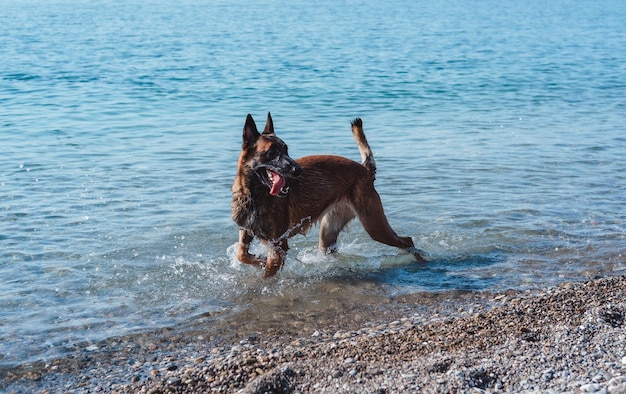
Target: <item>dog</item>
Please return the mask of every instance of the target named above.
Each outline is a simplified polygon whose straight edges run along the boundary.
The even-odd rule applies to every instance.
[[[379,195],[374,187],[376,167],[372,152],[364,134],[361,119],[357,118],[351,122],[353,135],[363,160],[362,164],[344,157],[329,155],[313,155],[294,160],[289,156],[287,144],[275,135],[271,114],[269,112],[263,133],[259,133],[253,118],[249,113],[244,124],[242,150],[238,160],[237,172],[232,188],[232,218],[239,227],[239,239],[236,257],[243,263],[264,267],[264,277],[273,277],[283,265],[288,249],[288,239],[297,234],[305,234],[315,223],[319,223],[319,248],[326,253],[334,253],[339,232],[356,216],[370,237],[379,242],[399,248],[414,255],[417,262],[425,261],[420,250],[416,249],[411,237],[399,237],[391,227],[385,215]],[[266,260],[249,252],[249,247],[255,236],[269,249]]]

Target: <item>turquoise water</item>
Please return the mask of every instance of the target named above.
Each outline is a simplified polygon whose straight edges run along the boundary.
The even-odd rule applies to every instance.
[[[61,356],[104,338],[182,324],[213,313],[236,320],[230,312],[245,309],[306,308],[281,301],[302,297],[318,305],[327,302],[329,284],[341,288],[341,296],[357,306],[365,297],[454,290],[479,291],[534,288],[565,281],[624,273],[626,269],[626,46],[626,3],[620,0],[588,2],[436,1],[363,2],[119,1],[46,1],[4,2],[0,14],[0,138],[2,150],[0,172],[0,361],[3,365]],[[350,119],[360,116],[379,166],[377,186],[391,224],[401,235],[410,235],[432,261],[419,266],[394,249],[372,242],[356,222],[341,236],[338,256],[322,256],[316,249],[316,234],[294,238],[285,268],[275,280],[263,281],[259,270],[238,264],[233,254],[238,230],[230,218],[230,194],[245,116],[251,112],[260,124],[271,110],[278,135],[288,143],[293,158],[322,152],[360,158],[350,132]]]

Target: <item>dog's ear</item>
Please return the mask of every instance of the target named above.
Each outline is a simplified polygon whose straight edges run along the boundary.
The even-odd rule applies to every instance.
[[[268,115],[265,127],[263,133],[265,135],[273,135],[274,133],[274,129],[273,122],[271,116],[271,115],[268,111]]]
[[[248,146],[249,147],[253,146],[256,142],[260,135],[257,129],[257,127],[252,116],[248,113],[246,120],[243,130],[243,143],[244,147]]]

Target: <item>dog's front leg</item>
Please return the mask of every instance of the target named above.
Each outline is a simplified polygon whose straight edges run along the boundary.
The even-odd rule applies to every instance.
[[[287,253],[288,248],[288,244],[286,240],[283,240],[279,242],[268,242],[268,256],[267,261],[265,267],[265,271],[264,278],[268,278],[273,276],[279,271],[283,264]]]
[[[257,266],[261,266],[263,263],[263,259],[249,253],[249,248],[250,244],[254,238],[253,234],[243,229],[239,229],[239,241],[237,253],[237,258],[243,263]]]

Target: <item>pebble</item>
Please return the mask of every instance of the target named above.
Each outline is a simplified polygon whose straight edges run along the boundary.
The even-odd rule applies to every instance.
[[[366,374],[376,376],[374,375],[379,375],[383,373],[384,372],[379,369],[374,367],[372,368],[367,368],[366,370]]]
[[[621,394],[626,393],[626,375],[623,376],[615,377],[611,379],[608,383],[607,391],[612,394],[615,393],[615,394],[619,393]]]
[[[581,386],[580,387],[580,391],[586,393],[594,393],[600,391],[601,387],[601,385],[596,383],[591,383],[589,384],[585,384]]]

